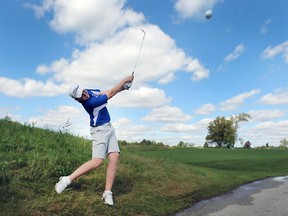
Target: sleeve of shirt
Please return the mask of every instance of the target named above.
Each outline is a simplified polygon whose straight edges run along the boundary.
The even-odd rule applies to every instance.
[[[99,95],[100,93],[100,89],[87,89],[88,91],[96,95]]]
[[[106,94],[104,94],[102,95],[94,96],[92,97],[88,100],[83,103],[83,105],[85,105],[87,107],[93,107],[93,108],[101,106],[105,104],[107,104],[108,98]]]

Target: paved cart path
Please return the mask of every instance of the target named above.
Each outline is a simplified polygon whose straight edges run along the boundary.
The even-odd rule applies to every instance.
[[[200,201],[190,208],[187,209],[182,212],[175,214],[175,216],[244,216],[288,216],[288,175],[283,177],[278,177],[270,178],[243,185],[239,187],[231,192],[227,194],[206,200]]]

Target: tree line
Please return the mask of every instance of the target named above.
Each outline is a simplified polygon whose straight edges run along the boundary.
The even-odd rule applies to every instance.
[[[225,148],[230,149],[228,148],[233,148],[237,141],[240,141],[244,148],[250,149],[253,145],[248,141],[244,143],[242,138],[238,136],[238,131],[241,122],[248,122],[252,118],[249,114],[245,113],[241,113],[239,114],[230,116],[226,118],[223,116],[218,116],[215,120],[211,121],[207,127],[208,131],[207,135],[205,139],[204,147],[214,147]],[[161,142],[152,141],[144,139],[140,142],[128,142],[119,140],[119,144],[123,146],[130,146],[132,145],[140,147],[157,147],[164,148],[169,146]],[[182,148],[195,146],[195,143],[181,141],[175,146]],[[288,139],[284,139],[280,141],[280,147],[284,148],[288,147]],[[269,147],[267,142],[265,147]]]

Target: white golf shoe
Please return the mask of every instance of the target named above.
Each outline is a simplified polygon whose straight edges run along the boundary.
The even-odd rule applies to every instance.
[[[58,194],[59,194],[63,192],[71,182],[71,181],[68,176],[63,176],[59,178],[59,182],[57,184],[56,182],[55,189]]]
[[[106,204],[110,206],[113,206],[114,205],[112,193],[111,191],[104,191],[103,196],[102,194],[102,199],[104,202]]]

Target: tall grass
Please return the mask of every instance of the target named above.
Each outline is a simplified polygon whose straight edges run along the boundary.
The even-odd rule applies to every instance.
[[[0,119],[0,131],[1,135],[0,142],[0,171],[1,169],[0,182],[1,186],[0,191],[1,195],[0,202],[8,203],[12,200],[15,205],[24,198],[29,198],[35,196],[47,189],[47,184],[51,184],[55,179],[55,178],[68,173],[72,171],[75,166],[82,162],[85,157],[85,154],[88,150],[87,145],[88,141],[71,135],[37,128],[31,125],[22,125],[18,123],[10,121],[6,119]],[[79,154],[75,154],[77,151]]]
[[[162,215],[176,210],[184,205],[180,202],[173,202],[175,197],[186,193],[185,185],[190,188],[192,186],[188,182],[192,177],[199,178],[191,172],[189,166],[183,165],[175,165],[164,160],[147,159],[123,149],[117,177],[113,189],[116,204],[113,208],[109,208],[103,204],[100,198],[103,192],[105,181],[105,173],[106,163],[98,169],[80,178],[66,191],[60,195],[56,194],[54,186],[60,176],[69,174],[80,165],[91,158],[91,141],[64,133],[37,128],[32,125],[24,125],[4,119],[0,119],[0,172],[0,212],[6,215],[118,215]],[[179,180],[187,182],[181,187],[175,187],[175,182]]]
[[[91,141],[70,134],[37,128],[32,125],[24,125],[5,119],[0,119],[0,215],[112,215],[168,215],[196,201],[228,190],[240,184],[264,177],[276,175],[283,175],[288,173],[287,152],[262,151],[213,151],[192,149],[180,150],[169,150],[144,152],[137,150],[122,148],[120,163],[113,190],[116,204],[111,208],[103,204],[100,198],[104,188],[106,162],[98,170],[93,171],[73,182],[69,188],[60,195],[56,194],[54,186],[60,176],[69,174],[80,165],[91,158]]]

